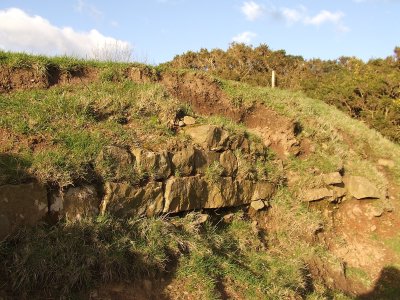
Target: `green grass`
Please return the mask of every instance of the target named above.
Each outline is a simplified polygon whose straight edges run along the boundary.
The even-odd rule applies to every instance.
[[[29,174],[45,182],[54,182],[64,186],[82,179],[90,181],[92,176],[90,168],[103,146],[113,144],[129,146],[145,146],[150,148],[163,143],[174,138],[174,134],[167,126],[167,121],[181,108],[179,103],[168,97],[160,86],[156,84],[137,84],[124,80],[120,82],[101,81],[86,85],[56,87],[48,90],[29,90],[0,95],[0,127],[12,136],[9,143],[0,145],[0,153],[4,153],[0,159],[0,168],[5,171],[1,183],[22,181]]]
[[[384,240],[384,243],[397,254],[400,259],[400,234],[398,234],[392,238]]]
[[[370,277],[363,269],[354,267],[348,267],[346,270],[346,275],[349,279],[354,280],[357,282],[363,283],[362,284],[363,286],[368,287],[372,287],[372,283],[373,283]]]
[[[251,222],[243,218],[242,214],[236,214],[232,223],[224,224],[214,220],[218,225],[208,222],[200,226],[192,222],[196,217],[195,213],[183,218],[159,218],[122,220],[103,217],[93,220],[84,220],[78,223],[62,223],[52,227],[41,225],[34,228],[21,230],[0,243],[0,279],[15,296],[24,294],[32,296],[39,292],[42,297],[46,295],[70,297],[78,291],[92,288],[105,282],[164,276],[167,269],[176,264],[176,277],[182,281],[181,289],[201,299],[219,299],[221,295],[218,288],[219,283],[236,292],[246,299],[272,299],[294,297],[301,294],[307,294],[303,269],[304,265],[301,256],[289,258],[269,253],[260,239],[251,229]]]
[[[349,172],[354,175],[362,175],[367,177],[377,184],[380,188],[384,188],[388,184],[376,167],[376,161],[380,158],[387,158],[395,161],[395,168],[388,170],[396,182],[400,185],[400,146],[391,142],[380,134],[363,123],[353,119],[344,113],[321,101],[309,98],[300,92],[291,92],[283,90],[263,87],[256,87],[241,83],[224,80],[222,86],[231,99],[240,97],[244,103],[260,102],[284,115],[299,121],[302,127],[301,137],[311,138],[316,147],[315,153],[305,161],[291,161],[295,169],[303,168],[307,165],[314,165],[326,171],[333,170],[335,166],[342,163]]]

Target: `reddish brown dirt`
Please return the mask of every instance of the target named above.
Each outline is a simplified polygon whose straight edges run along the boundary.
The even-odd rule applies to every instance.
[[[265,145],[273,150],[280,158],[284,158],[291,154],[298,155],[300,148],[299,149],[300,144],[296,138],[296,123],[292,120],[284,116],[280,115],[274,111],[262,105],[256,105],[249,113],[244,115],[243,122],[250,130],[252,132],[260,136],[263,140]]]
[[[291,154],[295,155],[299,154],[299,143],[296,138],[297,125],[294,121],[279,114],[263,105],[257,104],[248,109],[240,108],[235,108],[228,97],[222,90],[218,84],[205,75],[201,74],[188,73],[184,74],[174,73],[164,73],[161,78],[161,82],[171,94],[183,102],[190,104],[196,113],[207,116],[214,115],[220,115],[244,124],[255,134],[261,137],[267,147],[270,147],[279,157],[284,159]]]
[[[86,68],[79,70],[68,72],[63,72],[58,69],[53,68],[42,74],[34,69],[18,69],[6,68],[0,68],[0,93],[37,88],[48,88],[54,85],[88,83],[98,79],[98,69],[94,68]]]
[[[241,121],[245,112],[241,109],[234,108],[228,98],[223,92],[218,84],[202,74],[193,74],[189,73],[183,74],[171,72],[166,72],[161,77],[161,82],[172,95],[181,101],[190,104],[191,106],[197,113],[208,116],[213,115],[219,115],[227,117],[237,122]]]
[[[43,88],[47,88],[48,86],[47,77],[39,75],[34,70],[28,69],[30,70],[24,69],[18,69],[14,70],[9,68],[0,68],[0,92],[5,92],[18,89]]]

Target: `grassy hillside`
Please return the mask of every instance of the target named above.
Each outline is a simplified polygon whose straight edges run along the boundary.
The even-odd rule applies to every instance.
[[[106,216],[74,222],[61,221],[56,224],[41,224],[32,228],[23,228],[0,243],[0,296],[7,295],[27,299],[48,297],[87,298],[89,292],[103,285],[124,282],[141,283],[148,279],[157,287],[151,296],[176,298],[184,293],[191,299],[219,299],[229,297],[235,299],[352,299],[328,284],[323,276],[313,276],[313,267],[320,258],[326,263],[327,269],[342,268],[341,261],[316,234],[322,231],[334,235],[334,227],[324,213],[324,209],[301,203],[299,193],[315,184],[314,170],[327,173],[343,168],[351,174],[366,176],[382,190],[389,187],[398,188],[400,184],[400,147],[359,121],[319,100],[309,98],[302,93],[252,86],[234,81],[222,80],[206,75],[220,89],[234,108],[246,110],[262,105],[301,124],[298,140],[306,140],[310,148],[304,156],[290,156],[283,161],[271,152],[270,161],[260,167],[280,183],[268,211],[255,212],[246,207],[208,211],[210,218],[204,223],[198,221],[202,216],[197,212],[173,216],[125,219]],[[139,66],[154,75],[152,80],[139,83],[132,80],[129,72],[134,65],[89,62],[65,58],[44,58],[3,52],[0,56],[1,70],[27,71],[43,79],[45,86],[14,85],[0,95],[0,185],[21,183],[34,179],[56,188],[63,188],[84,183],[99,183],[111,176],[108,166],[97,167],[96,158],[105,145],[159,149],[189,139],[169,122],[183,115],[195,115],[198,123],[220,125],[232,132],[243,132],[255,139],[261,139],[243,125],[224,116],[200,115],[186,100],[173,97],[161,78],[168,72],[203,76],[201,72],[161,69]],[[393,262],[400,262],[396,237],[373,237],[398,252]],[[371,286],[373,279],[361,269],[352,269],[355,286],[366,279]],[[124,179],[132,184],[140,182],[146,175],[126,170]],[[395,167],[382,170],[377,163],[380,158],[394,161]],[[294,172],[301,178],[288,187],[287,180]],[[51,81],[58,72],[69,74],[65,80]],[[3,71],[0,80],[4,83],[7,77]],[[326,204],[330,209],[337,205]]]

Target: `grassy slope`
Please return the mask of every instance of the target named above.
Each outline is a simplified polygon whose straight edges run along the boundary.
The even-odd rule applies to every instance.
[[[182,289],[195,294],[194,286],[201,286],[199,297],[206,299],[218,297],[218,282],[222,281],[231,289],[248,298],[279,298],[303,294],[311,299],[331,298],[332,294],[316,281],[314,293],[306,289],[305,262],[314,255],[328,255],[325,249],[304,240],[305,228],[324,222],[321,215],[304,207],[287,188],[282,186],[271,203],[276,227],[268,233],[268,252],[263,249],[263,243],[251,229],[251,222],[239,214],[229,226],[218,226],[208,223],[204,226],[194,226],[190,218],[168,220],[160,219],[123,221],[110,219],[88,220],[80,224],[61,224],[53,228],[40,227],[21,232],[0,244],[3,272],[8,269],[8,282],[14,291],[32,292],[40,286],[49,291],[53,287],[65,294],[103,282],[139,277],[150,272],[162,272],[169,262],[178,260],[177,275],[184,283]],[[118,66],[111,70],[106,68],[99,81],[86,85],[55,87],[49,90],[22,91],[0,95],[0,127],[9,137],[0,144],[0,183],[19,182],[30,176],[62,186],[82,180],[89,181],[95,178],[91,166],[102,146],[107,144],[138,145],[154,148],[161,143],[181,138],[168,129],[165,122],[178,110],[191,110],[170,98],[161,86],[154,84],[139,85],[110,74],[118,74]],[[375,159],[382,157],[394,160],[399,167],[400,149],[365,126],[322,102],[277,89],[257,88],[224,80],[221,85],[233,99],[241,99],[244,104],[257,100],[286,115],[298,119],[303,127],[302,135],[313,140],[317,150],[305,160],[290,158],[289,169],[301,171],[304,184],[312,179],[306,175],[309,166],[317,166],[324,172],[332,171],[342,164],[353,174],[363,174],[383,186],[388,183],[376,169]],[[203,121],[228,125],[231,130],[244,130],[241,126],[220,118],[213,117]],[[399,168],[388,170],[395,179],[400,180]],[[45,245],[37,242],[43,240],[53,241]],[[12,64],[9,57],[2,62]],[[85,243],[75,243],[78,238]],[[64,259],[58,259],[61,252]],[[76,261],[77,252],[80,260]]]
[[[225,91],[234,99],[240,98],[245,104],[250,102],[259,101],[278,112],[299,121],[302,127],[301,137],[310,138],[316,146],[315,153],[304,160],[293,158],[291,162],[294,169],[304,170],[312,165],[318,167],[324,172],[334,171],[338,166],[343,165],[348,172],[354,175],[366,176],[383,188],[387,183],[375,166],[379,158],[386,158],[394,161],[396,166],[388,171],[400,185],[400,146],[391,142],[376,131],[369,128],[363,123],[353,119],[335,108],[319,100],[308,98],[299,92],[295,93],[277,89],[255,87],[231,81],[223,81],[222,85]]]

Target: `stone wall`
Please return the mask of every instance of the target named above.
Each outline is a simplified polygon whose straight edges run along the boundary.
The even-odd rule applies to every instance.
[[[267,162],[267,150],[262,143],[252,141],[244,134],[231,134],[221,127],[208,125],[182,127],[182,134],[186,135],[186,143],[176,144],[171,148],[156,152],[145,149],[111,146],[104,147],[95,162],[95,169],[102,178],[102,182],[72,186],[64,190],[54,191],[47,187],[34,182],[26,184],[0,186],[0,239],[21,226],[35,224],[47,216],[57,219],[63,218],[74,221],[89,216],[95,216],[99,214],[111,214],[119,217],[152,216],[164,213],[176,213],[190,210],[229,207],[251,204],[255,208],[260,209],[266,206],[274,191],[274,185],[263,178],[258,178],[254,171],[256,161]]]

